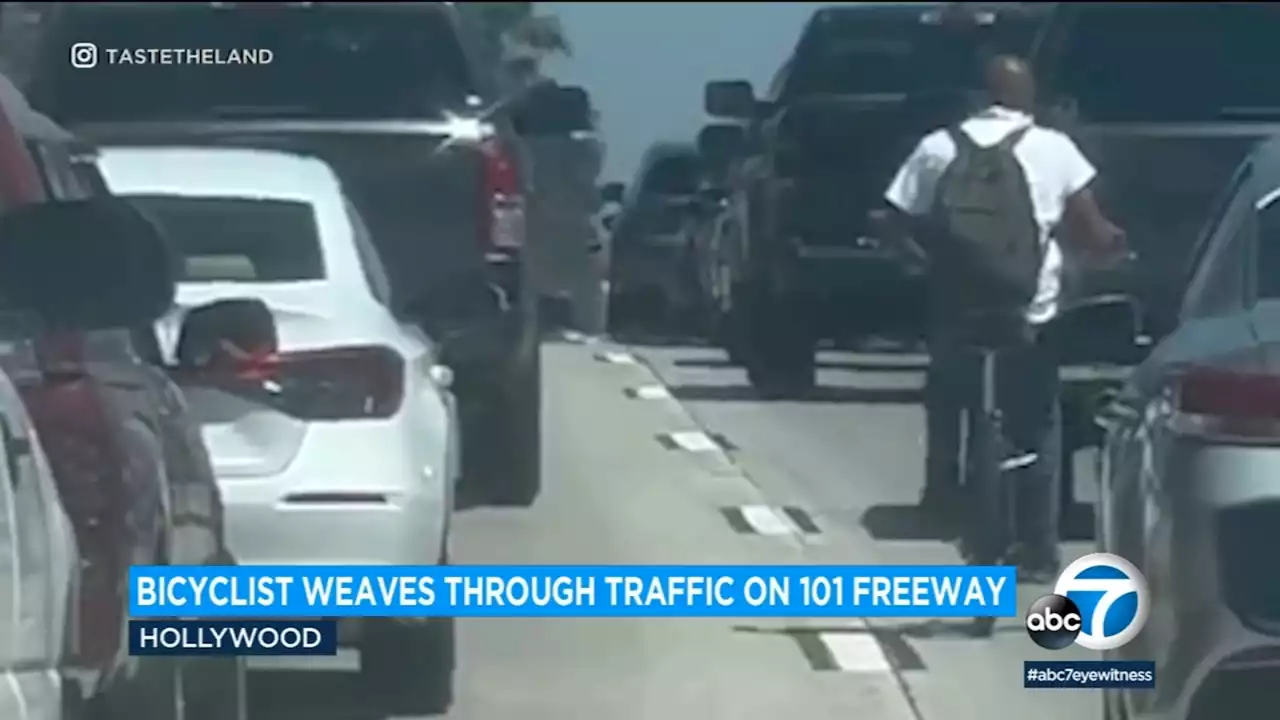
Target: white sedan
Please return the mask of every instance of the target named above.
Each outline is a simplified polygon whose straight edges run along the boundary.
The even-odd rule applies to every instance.
[[[437,363],[436,345],[416,327],[394,317],[386,276],[367,231],[332,170],[320,160],[280,152],[224,148],[105,148],[99,162],[113,192],[131,199],[161,225],[184,261],[178,292],[179,308],[158,324],[158,334],[203,432],[224,498],[229,547],[242,564],[386,564],[431,565],[448,562],[448,538],[459,465],[458,426],[449,370]],[[378,699],[395,705],[395,712],[440,713],[451,703],[455,645],[452,620],[404,621],[371,619],[344,624],[340,636],[358,642],[362,669]],[[274,322],[269,352],[249,365],[229,370],[227,382],[183,381],[199,358],[184,357],[184,320],[193,308],[239,298],[261,300]],[[230,315],[227,332],[245,329]]]

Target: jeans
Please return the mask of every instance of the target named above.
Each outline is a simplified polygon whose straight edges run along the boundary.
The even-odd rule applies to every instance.
[[[1056,562],[1059,537],[1062,432],[1061,397],[1057,358],[1043,343],[1038,341],[1001,351],[996,366],[997,403],[1003,415],[1003,432],[1015,455],[1035,453],[1036,461],[1012,471],[1010,481],[1016,485],[1017,539],[1037,562]],[[953,498],[961,483],[960,454],[962,435],[962,415],[981,412],[982,363],[980,353],[961,344],[945,327],[932,335],[929,345],[931,357],[925,398],[927,418],[926,493],[949,493]]]

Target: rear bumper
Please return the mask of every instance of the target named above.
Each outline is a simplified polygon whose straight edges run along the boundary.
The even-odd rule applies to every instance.
[[[221,480],[228,546],[241,565],[276,564],[435,565],[443,555],[453,495],[445,451],[430,442],[410,443],[406,428],[397,428],[394,422],[329,423],[324,429],[313,427],[302,451],[284,472],[267,477],[240,477]],[[343,426],[353,426],[344,435]]]
[[[1230,709],[1280,699],[1274,680],[1280,670],[1280,633],[1275,632],[1280,616],[1270,601],[1275,585],[1272,574],[1259,571],[1258,554],[1265,556],[1280,535],[1274,519],[1280,516],[1280,492],[1273,480],[1280,465],[1280,450],[1266,447],[1237,447],[1211,444],[1169,433],[1155,443],[1154,467],[1147,468],[1157,490],[1153,496],[1128,497],[1118,481],[1115,488],[1104,488],[1106,549],[1132,555],[1141,552],[1140,567],[1149,582],[1152,599],[1147,625],[1122,659],[1155,659],[1159,681],[1156,690],[1120,694],[1137,718],[1156,720],[1211,720],[1231,714]],[[1133,483],[1137,478],[1115,478]]]

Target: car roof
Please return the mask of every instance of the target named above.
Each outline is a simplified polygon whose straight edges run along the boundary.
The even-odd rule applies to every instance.
[[[277,150],[217,147],[159,146],[137,147],[107,147],[100,148],[98,164],[113,192],[120,194],[158,194],[215,197],[253,197],[297,201],[317,205],[342,201],[342,193],[336,176],[328,165],[315,158]]]

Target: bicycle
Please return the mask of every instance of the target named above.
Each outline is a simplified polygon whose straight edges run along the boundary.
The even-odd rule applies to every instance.
[[[1065,330],[1075,324],[1081,327],[1092,327],[1098,324],[1086,322],[1100,315],[1120,313],[1132,318],[1131,332],[1137,333],[1141,314],[1133,298],[1122,293],[1090,297],[1062,308],[1054,319],[1040,327],[1032,327],[1019,315],[977,317],[975,334],[965,339],[965,346],[981,355],[980,399],[977,407],[967,410],[968,426],[965,441],[961,443],[963,483],[974,504],[961,540],[967,564],[975,566],[1005,565],[1011,561],[1017,538],[1017,488],[1010,478],[1014,471],[1042,460],[1032,452],[1014,455],[1014,448],[1003,431],[1003,415],[997,394],[997,370],[1001,355],[1018,345],[1046,340],[1064,342]],[[974,635],[988,637],[994,633],[995,617],[974,618]],[[1044,458],[1045,462],[1058,462],[1059,458]]]

